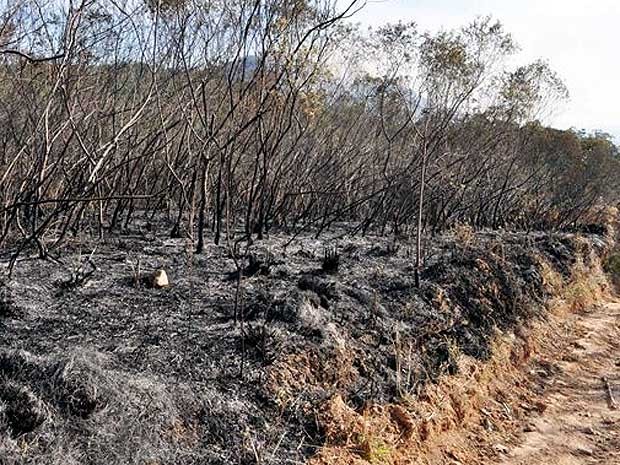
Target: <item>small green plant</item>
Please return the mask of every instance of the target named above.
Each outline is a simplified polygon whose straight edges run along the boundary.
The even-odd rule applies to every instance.
[[[586,275],[579,275],[574,277],[572,282],[564,289],[564,298],[566,302],[572,310],[582,310],[597,301],[605,280],[603,277]]]
[[[620,280],[620,253],[614,253],[608,257],[604,264],[604,270],[608,273],[613,277]]]
[[[360,434],[357,439],[362,453],[362,457],[370,463],[374,465],[387,464],[392,453],[392,449],[389,444],[388,444],[380,438]]]

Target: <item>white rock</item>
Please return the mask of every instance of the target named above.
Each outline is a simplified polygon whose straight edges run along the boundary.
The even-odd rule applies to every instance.
[[[169,287],[170,284],[168,278],[166,271],[162,269],[158,269],[160,270],[155,271],[153,275],[152,282],[153,287],[156,288],[162,288]]]
[[[591,456],[594,455],[594,451],[591,448],[583,446],[584,447],[577,447],[576,452],[579,454],[587,456]]]

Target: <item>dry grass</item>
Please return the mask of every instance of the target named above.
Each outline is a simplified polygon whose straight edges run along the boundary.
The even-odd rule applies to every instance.
[[[565,284],[564,280],[561,274],[554,270],[552,266],[545,260],[539,258],[539,262],[541,270],[541,275],[543,279],[543,284],[550,295],[555,296],[560,295]]]
[[[599,264],[588,270],[580,261],[573,267],[573,276],[566,281],[547,263],[542,261],[543,279],[552,299],[549,304],[553,321],[535,321],[527,328],[520,327],[513,333],[497,333],[492,344],[492,357],[484,362],[462,355],[458,357],[459,373],[453,376],[443,375],[436,383],[427,385],[418,396],[405,397],[399,404],[371,405],[358,412],[346,405],[340,396],[333,397],[324,407],[320,420],[326,434],[326,446],[310,461],[311,465],[378,464],[392,465],[461,463],[482,464],[496,453],[491,446],[499,437],[506,439],[514,424],[530,410],[545,407],[536,404],[524,365],[531,363],[532,355],[543,352],[561,340],[565,312],[579,311],[598,302],[609,294],[609,284]]]
[[[583,219],[583,223],[598,224],[605,226],[609,226],[613,228],[618,227],[618,222],[620,218],[620,211],[617,207],[613,206],[602,206],[597,208],[592,209],[585,215]]]
[[[335,389],[352,382],[355,372],[353,368],[354,354],[341,347],[334,347],[333,352],[333,358],[326,360],[316,353],[310,352],[291,354],[273,364],[269,370],[266,386],[268,390],[274,394],[274,398],[280,407],[284,408],[297,400],[298,393],[311,389]],[[339,363],[331,363],[336,359]]]
[[[67,357],[59,356],[37,357],[23,351],[5,351],[0,354],[0,455],[2,464],[37,463],[55,464],[90,463],[126,464],[163,463],[173,461],[188,453],[188,444],[195,435],[191,424],[187,424],[188,414],[179,409],[183,395],[181,386],[172,391],[164,385],[148,378],[131,375],[113,369],[107,359],[99,354],[86,351]],[[87,442],[76,440],[85,435],[90,438]]]
[[[591,267],[587,267],[579,260],[573,268],[573,272],[570,280],[564,286],[560,292],[560,296],[571,311],[578,311],[582,310],[610,295],[611,288],[608,277],[604,272],[599,260],[596,260]]]
[[[395,464],[432,463],[449,454],[463,455],[465,438],[460,435],[461,431],[476,429],[489,417],[494,424],[500,425],[503,414],[503,407],[492,401],[501,398],[505,404],[517,403],[523,391],[507,388],[523,378],[519,367],[527,359],[522,356],[532,350],[524,348],[526,341],[516,343],[513,339],[499,335],[494,343],[494,356],[485,364],[462,355],[459,360],[460,374],[453,376],[444,376],[435,384],[428,384],[417,398],[405,399],[401,404],[381,405],[372,405],[359,412],[349,408],[339,396],[332,398],[325,407],[321,420],[326,432],[328,446],[322,449],[318,455],[309,462],[313,465],[375,464]]]
[[[451,231],[457,244],[463,247],[468,247],[474,243],[476,239],[475,231],[471,225],[465,224],[459,224],[454,226]]]

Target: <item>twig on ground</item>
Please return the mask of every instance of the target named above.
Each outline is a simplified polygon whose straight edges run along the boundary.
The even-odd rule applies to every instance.
[[[611,410],[615,410],[619,407],[613,395],[613,392],[611,386],[607,377],[603,375],[602,380],[603,382],[607,393],[608,399],[609,407]]]

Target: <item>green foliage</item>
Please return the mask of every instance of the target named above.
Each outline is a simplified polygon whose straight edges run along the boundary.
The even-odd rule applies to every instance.
[[[566,100],[569,96],[567,88],[559,77],[549,66],[546,62],[540,60],[531,64],[519,67],[514,71],[505,74],[500,92],[501,103],[517,121],[531,119],[542,106],[553,107],[560,101]]]
[[[151,12],[166,15],[180,12],[188,6],[189,0],[144,0],[146,5]]]
[[[363,458],[373,465],[379,465],[388,463],[393,450],[389,444],[388,444],[380,438],[369,435],[360,434],[357,438],[357,441],[360,446]]]
[[[614,279],[620,279],[620,253],[614,253],[608,257],[604,264],[604,268],[605,272],[610,274]]]
[[[458,30],[442,31],[436,34],[426,34],[425,39],[421,46],[421,65],[427,80],[434,87],[438,87],[444,91],[452,88],[457,95],[462,96],[480,86],[482,78],[485,74],[492,76],[495,72],[495,67],[515,52],[517,48],[510,34],[505,32],[500,22],[493,21],[491,17],[477,18],[470,24]]]

